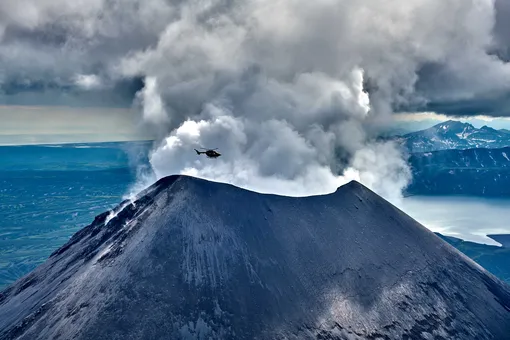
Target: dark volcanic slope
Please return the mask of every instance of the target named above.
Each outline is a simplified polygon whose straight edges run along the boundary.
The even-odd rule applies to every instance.
[[[302,198],[293,198],[258,194],[227,185],[181,176],[172,176],[161,180],[152,187],[133,205],[127,205],[110,221],[107,213],[99,216],[33,272],[4,291],[0,299],[0,334],[2,339],[284,339],[510,339],[510,288],[406,215],[360,184],[351,182],[330,195]]]

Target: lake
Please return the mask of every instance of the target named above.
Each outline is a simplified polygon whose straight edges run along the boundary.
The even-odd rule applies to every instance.
[[[441,233],[445,235],[456,237],[469,241],[493,245],[501,245],[485,235],[490,234],[510,234],[510,199],[485,198],[454,196],[413,196],[404,198],[401,203],[396,203],[400,209],[432,231]]]

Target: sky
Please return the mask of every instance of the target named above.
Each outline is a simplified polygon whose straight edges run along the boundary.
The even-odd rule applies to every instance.
[[[158,177],[178,173],[227,182],[258,191],[294,195],[320,194],[333,191],[341,184],[356,179],[386,198],[396,198],[411,179],[405,158],[394,144],[375,140],[377,134],[392,127],[426,124],[426,115],[433,112],[443,117],[476,116],[498,118],[493,124],[504,124],[509,115],[510,72],[509,57],[510,0],[316,0],[241,0],[86,0],[19,0],[0,2],[0,101],[3,126],[0,130],[2,143],[31,142],[51,137],[70,138],[69,130],[83,138],[125,138],[136,135],[150,136],[157,141],[150,155],[151,164]],[[223,156],[214,163],[185,151],[201,146],[221,148]],[[35,110],[19,109],[28,106]]]
[[[95,108],[79,107],[57,106],[2,105],[0,109],[0,145],[58,144],[63,143],[152,140],[156,136],[149,131],[140,126],[139,112],[131,108],[94,107]],[[392,122],[388,128],[392,134],[401,134],[428,128],[434,125],[451,119],[469,123],[478,128],[486,125],[498,129],[510,129],[510,118],[482,116],[452,117],[432,112],[418,112],[420,113],[398,114],[393,117]]]
[[[9,105],[0,107],[0,145],[52,144],[57,143],[90,142],[125,141],[152,139],[152,135],[142,132],[138,127],[139,122],[137,112],[126,108],[85,108],[58,106],[19,106]]]

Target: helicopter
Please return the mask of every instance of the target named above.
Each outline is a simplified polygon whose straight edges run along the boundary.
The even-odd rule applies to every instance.
[[[209,149],[205,151],[198,151],[197,149],[193,149],[196,151],[197,155],[204,154],[208,157],[211,158],[216,158],[220,156],[222,155],[214,150],[218,150],[216,149]],[[204,149],[203,147],[202,149]]]

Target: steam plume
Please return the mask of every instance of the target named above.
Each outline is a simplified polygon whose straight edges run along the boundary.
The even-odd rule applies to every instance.
[[[159,142],[151,154],[151,164],[158,177],[173,173],[184,173],[228,182],[259,191],[298,195],[330,192],[350,179],[357,179],[387,198],[397,197],[410,178],[405,158],[393,144],[378,141],[374,138],[381,127],[390,124],[394,109],[434,106],[447,114],[459,114],[458,109],[482,100],[475,107],[487,108],[487,115],[505,114],[495,104],[509,92],[508,40],[505,34],[508,10],[503,0],[394,0],[383,2],[376,0],[347,1],[343,0],[247,0],[241,1],[219,0],[101,0],[73,2],[73,7],[62,0],[22,0],[0,4],[1,61],[0,84],[10,90],[0,94],[0,100],[12,93],[12,80],[21,78],[27,83],[51,81],[52,86],[78,86],[83,91],[107,91],[126,79],[144,79],[144,85],[136,95],[135,103],[140,109],[146,128],[151,129]],[[198,157],[192,149],[198,147],[219,148],[223,156],[215,160]]]

